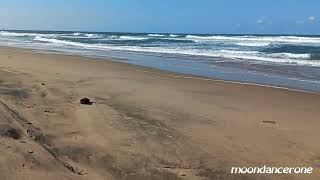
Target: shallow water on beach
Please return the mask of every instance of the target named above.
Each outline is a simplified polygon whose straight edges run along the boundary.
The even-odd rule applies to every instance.
[[[237,81],[267,85],[286,87],[296,89],[316,92],[320,92],[320,36],[266,35],[213,35],[205,34],[201,35],[191,34],[161,34],[139,33],[108,33],[86,32],[67,32],[45,31],[0,31],[0,45],[36,49],[44,51],[83,55],[88,57],[109,58],[119,61],[161,69],[176,72],[233,81]]]

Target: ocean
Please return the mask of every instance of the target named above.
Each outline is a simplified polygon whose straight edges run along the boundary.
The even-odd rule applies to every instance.
[[[71,32],[49,31],[12,31],[2,30],[0,33],[0,45],[15,47],[29,48],[51,53],[59,53],[76,54],[91,57],[107,59],[156,68],[164,70],[231,81],[235,81],[249,83],[282,87],[315,92],[320,92],[320,36],[294,35],[225,35],[203,34],[180,34],[146,33]]]

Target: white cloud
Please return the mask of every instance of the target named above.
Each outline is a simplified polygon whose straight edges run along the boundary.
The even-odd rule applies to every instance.
[[[261,24],[265,23],[264,22],[264,21],[260,19],[256,21],[256,23]]]
[[[298,20],[297,19],[296,24],[302,24],[313,23],[318,19],[314,16],[311,16],[303,20]]]
[[[307,19],[310,21],[315,21],[316,19],[316,17],[312,16],[311,16]]]

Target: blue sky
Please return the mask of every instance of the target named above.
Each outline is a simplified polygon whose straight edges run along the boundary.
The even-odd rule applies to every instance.
[[[0,29],[23,29],[48,30],[100,31],[133,32],[169,32],[192,33],[244,33],[299,34],[320,34],[320,0],[0,0]]]

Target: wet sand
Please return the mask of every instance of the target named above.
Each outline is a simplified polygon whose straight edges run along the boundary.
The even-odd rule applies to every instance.
[[[154,179],[165,180],[178,179],[317,179],[320,175],[320,145],[319,141],[320,113],[320,95],[311,93],[251,85],[226,82],[161,71],[154,69],[114,62],[75,56],[36,53],[30,50],[1,47],[0,52],[0,173],[1,179],[125,179],[131,180]],[[311,166],[315,168],[312,175],[233,175],[229,173],[232,166]],[[80,105],[79,100],[86,96],[95,102],[91,105]]]

